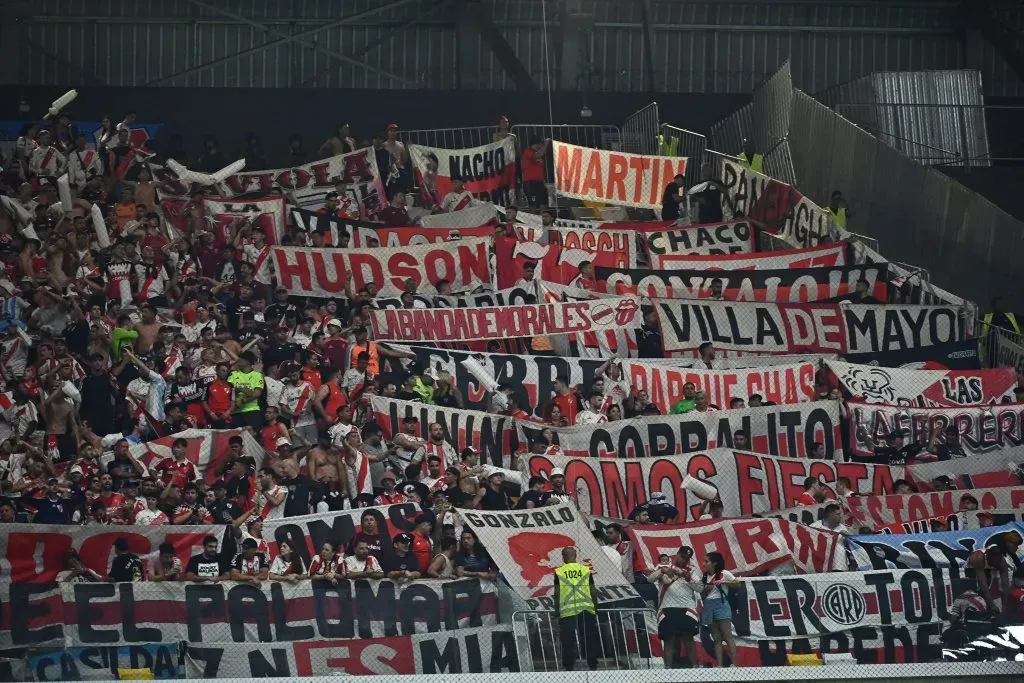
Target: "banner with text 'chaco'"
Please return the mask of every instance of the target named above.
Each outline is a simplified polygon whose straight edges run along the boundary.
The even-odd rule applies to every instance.
[[[460,149],[448,149],[428,147],[420,145],[409,145],[409,154],[421,195],[433,205],[438,205],[452,189],[452,181],[458,179],[463,180],[465,189],[478,198],[495,204],[508,205],[516,182],[516,150],[514,137],[509,137],[477,147]]]
[[[185,564],[192,555],[202,549],[203,539],[210,534],[222,541],[224,526],[121,526],[21,524],[5,524],[4,533],[0,535],[0,574],[4,582],[23,583],[54,583],[58,574],[66,568],[68,552],[75,551],[84,566],[105,577],[114,554],[113,543],[118,538],[127,539],[130,551],[147,560],[156,560],[159,545],[166,542],[174,547],[176,556]]]
[[[976,370],[981,368],[978,339],[972,338],[953,342],[923,347],[882,351],[872,351],[844,354],[842,360],[851,363],[863,365],[878,365],[891,368],[956,370]]]
[[[545,428],[531,423],[519,422],[518,427],[524,438],[532,442],[542,430],[550,430],[562,454],[574,457],[630,458],[651,456],[658,457],[670,456],[709,449],[734,446],[733,436],[739,430],[748,435],[751,451],[795,458],[807,458],[816,443],[823,444],[826,458],[842,458],[841,421],[838,401],[818,401],[791,405],[702,412],[694,411],[677,415],[662,415],[583,426]]]
[[[989,453],[997,450],[1024,445],[1024,403],[970,406],[954,408],[924,408],[876,404],[848,401],[850,454],[870,458],[876,447],[885,444],[890,434],[896,431],[904,431],[903,444],[917,444],[925,450],[933,441],[939,453],[928,457],[939,460]],[[957,431],[956,443],[952,442],[946,431],[952,425]]]
[[[552,145],[554,158],[555,188],[560,195],[588,201],[645,208],[660,209],[662,205],[662,193],[675,176],[686,172],[687,158],[640,155],[584,147],[553,141]]]
[[[316,212],[292,207],[291,216],[293,223],[301,230],[308,233],[319,231],[325,233],[325,244],[329,246],[355,248],[369,248],[384,247],[391,248],[446,243],[465,238],[490,238],[494,232],[491,226],[461,228],[436,228],[419,226],[397,227],[384,227],[379,223],[355,220],[348,220],[320,214]]]
[[[647,390],[650,401],[658,406],[663,414],[668,414],[673,405],[683,399],[683,386],[687,383],[693,383],[697,391],[705,390],[709,404],[724,409],[729,407],[731,399],[736,398],[747,400],[751,395],[758,394],[765,400],[782,405],[816,400],[815,383],[816,364],[811,362],[804,363],[732,370],[711,370],[696,368],[677,368],[659,364],[650,364],[639,361],[629,361],[622,364],[625,377],[635,390]]]
[[[772,515],[804,524],[811,524],[825,518],[824,507],[833,504],[839,504],[843,512],[845,524],[855,530],[865,526],[874,531],[900,524],[911,524],[925,520],[954,517],[967,510],[970,497],[977,501],[980,510],[990,510],[1004,513],[1024,509],[1024,487],[1013,487],[924,492],[905,495],[866,496],[858,495],[828,501],[812,506],[805,505],[774,511]]]
[[[973,370],[926,370],[887,368],[834,361],[827,361],[826,366],[836,377],[841,388],[850,396],[868,403],[926,407],[948,407],[952,408],[994,404],[1014,397],[1013,389],[1017,386],[1017,376],[1012,368]]]
[[[763,225],[777,237],[797,247],[811,247],[822,243],[828,236],[833,221],[829,212],[806,198],[794,187],[753,171],[731,161],[723,160],[723,177],[724,193],[731,201],[735,211]]]
[[[298,206],[305,208],[317,208],[323,204],[325,194],[336,190],[337,183],[344,183],[346,196],[360,207],[361,217],[366,218],[373,215],[377,209],[387,203],[373,148],[365,148],[353,152],[288,168],[246,172],[229,176],[218,186],[225,197],[231,198],[249,194],[268,194],[277,189],[294,199]],[[154,167],[154,180],[161,183],[160,197],[188,198],[190,188],[188,183],[180,181],[174,172],[165,167]]]
[[[12,616],[0,628],[0,646],[124,644],[135,642],[261,642],[384,637],[456,630],[497,624],[497,589],[494,583],[473,577],[454,581],[418,580],[412,583],[387,580],[343,579],[336,584],[324,581],[242,583],[226,582],[195,584],[171,582],[121,583],[73,583],[40,585],[0,584],[0,597]]]
[[[905,468],[801,458],[786,458],[729,449],[711,449],[686,455],[630,459],[599,459],[567,457],[560,455],[526,455],[521,461],[524,476],[548,476],[555,467],[565,471],[565,490],[572,495],[583,512],[591,516],[627,519],[637,507],[649,501],[652,493],[662,492],[679,513],[677,523],[696,522],[706,511],[706,500],[683,486],[683,479],[688,476],[713,487],[722,501],[725,517],[749,517],[789,508],[796,504],[804,490],[803,483],[806,477],[816,477],[832,493],[838,478],[848,477],[855,491],[867,495],[892,493],[894,481],[904,478]]]
[[[267,244],[277,244],[286,232],[288,215],[286,199],[281,196],[271,196],[237,200],[223,200],[215,198],[206,198],[202,200],[203,208],[210,220],[210,225],[218,245],[222,246],[230,243],[232,227],[242,218],[247,218],[253,227],[258,227],[263,230]]]
[[[727,255],[708,255],[683,251],[676,253],[651,254],[650,267],[657,270],[690,270],[713,271],[758,270],[779,270],[795,268],[833,267],[846,265],[849,261],[847,243],[841,242],[809,248],[743,254],[739,253]]]
[[[465,341],[516,338],[592,332],[613,329],[631,329],[639,327],[642,322],[639,302],[634,296],[583,301],[574,301],[517,306],[455,309],[391,309],[372,311],[370,319],[375,339],[410,343],[458,340]]]
[[[467,308],[526,305],[530,297],[536,297],[535,288],[519,286],[495,291],[483,291],[472,293],[443,296],[439,295],[427,296],[417,294],[413,296],[413,308]],[[372,300],[373,307],[377,309],[395,309],[404,308],[401,297],[379,297]]]
[[[963,567],[972,551],[986,549],[1006,534],[1015,535],[1018,548],[1017,555],[1010,560],[1017,566],[1013,569],[1024,568],[1024,525],[1014,522],[1000,526],[933,533],[852,535],[847,537],[856,568],[861,571],[884,569],[894,569]]]
[[[660,228],[654,231],[639,230],[635,231],[644,242],[652,263],[676,255],[719,255],[748,254],[757,251],[757,235],[754,226],[746,221],[732,221],[719,224],[697,224],[686,226]]]
[[[711,342],[716,350],[763,353],[847,353],[868,350],[905,349],[957,341],[964,335],[956,308],[942,306],[896,305],[889,306],[832,304],[782,304],[772,303],[695,301],[675,299],[653,299],[652,303],[658,315],[666,353],[695,350],[704,342]]]
[[[721,284],[723,296],[725,300],[783,303],[801,303],[831,301],[839,301],[855,292],[858,281],[862,279],[867,282],[869,294],[880,303],[886,302],[888,297],[888,284],[885,279],[886,266],[837,266],[802,269],[725,271],[614,269],[602,267],[595,268],[595,275],[605,293],[621,295],[632,294],[653,298],[688,299],[710,298],[716,281]]]
[[[491,283],[489,240],[478,238],[440,244],[433,244],[396,248],[352,249],[328,249],[318,250],[296,247],[273,247],[273,255],[278,282],[293,296],[336,297],[344,294],[350,274],[352,287],[357,291],[369,283],[376,283],[382,296],[399,296],[407,279],[413,279],[421,293],[435,293],[436,283],[444,278],[451,283],[454,290],[470,290]]]
[[[687,524],[629,525],[626,529],[641,567],[650,568],[657,566],[660,554],[674,555],[681,546],[689,546],[694,552],[693,561],[701,568],[706,555],[712,551],[722,554],[726,566],[733,574],[745,576],[757,575],[772,570],[782,573],[814,574],[847,569],[842,537],[835,533],[776,518],[738,519],[723,518],[693,522]]]
[[[515,672],[519,670],[515,639],[510,624],[497,624],[489,627],[466,628],[451,632],[426,633],[378,638],[284,642],[253,644],[202,643],[190,644],[185,653],[185,677],[192,679],[244,679],[297,676],[310,677],[389,675]]]

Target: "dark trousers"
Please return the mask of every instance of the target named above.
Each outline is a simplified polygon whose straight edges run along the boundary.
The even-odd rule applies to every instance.
[[[563,670],[572,671],[579,654],[577,647],[577,635],[585,659],[590,670],[597,670],[597,655],[600,644],[597,629],[597,621],[595,615],[587,612],[572,616],[559,618],[559,623]]]

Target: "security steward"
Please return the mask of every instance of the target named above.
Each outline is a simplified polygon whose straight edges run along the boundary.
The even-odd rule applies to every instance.
[[[577,647],[577,637],[590,670],[596,670],[599,644],[597,628],[595,593],[593,574],[590,568],[576,562],[577,550],[573,547],[567,547],[562,550],[563,565],[554,570],[554,587],[557,598],[556,605],[556,616],[559,623],[563,670],[572,671],[579,654]]]

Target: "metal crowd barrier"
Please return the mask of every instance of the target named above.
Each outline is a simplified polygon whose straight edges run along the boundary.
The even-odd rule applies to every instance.
[[[659,115],[658,104],[654,102],[642,108],[627,118],[622,128],[621,151],[635,154],[654,155],[659,154]]]
[[[650,645],[652,637],[656,636],[656,613],[648,607],[627,609],[600,609],[597,614],[598,652],[598,669],[631,670],[647,670],[661,667],[661,660],[655,657]],[[562,666],[559,625],[554,611],[515,611],[512,616],[513,635],[516,643],[520,672],[549,672],[560,671]],[[576,645],[577,657],[576,668],[585,669],[586,643],[581,643],[577,632]]]
[[[400,139],[406,144],[414,144],[447,149],[459,149],[480,146],[492,142],[494,134],[497,130],[497,126],[478,126],[472,127],[432,129],[404,130],[400,132]]]
[[[686,170],[686,187],[691,187],[702,181],[701,169],[703,165],[707,148],[707,140],[705,136],[691,131],[667,124],[660,124],[660,138],[664,141],[662,147],[657,153],[663,155],[667,151],[673,152],[678,156],[688,158]]]

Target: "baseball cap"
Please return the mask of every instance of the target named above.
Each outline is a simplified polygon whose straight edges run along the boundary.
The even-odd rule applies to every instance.
[[[564,468],[553,468],[550,473],[549,477],[561,476],[565,477]]]
[[[504,473],[500,471],[493,471],[495,472],[491,472],[488,476],[488,480],[489,479],[497,477],[504,479]]]
[[[393,541],[395,544],[402,543],[406,543],[410,544],[413,542],[413,538],[411,534],[407,533],[399,533],[393,537]]]
[[[279,448],[283,446],[291,446],[290,440],[286,437],[278,437],[275,443],[275,448]]]
[[[341,322],[336,318],[333,318],[328,320],[326,324],[328,327],[333,326],[335,326],[339,328],[343,327]]]

